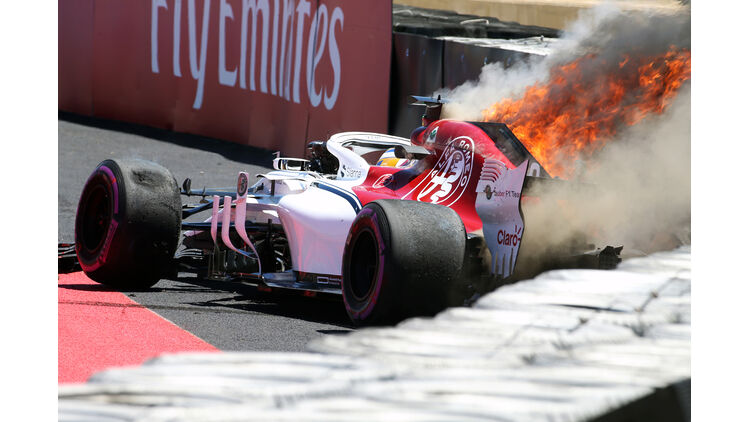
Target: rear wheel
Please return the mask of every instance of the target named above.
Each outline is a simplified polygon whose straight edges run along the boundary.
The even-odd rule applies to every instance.
[[[170,271],[179,238],[181,217],[181,200],[176,181],[169,171],[160,165],[145,160],[130,159],[126,160],[106,160],[99,164],[86,182],[78,206],[75,227],[75,241],[76,253],[82,269],[92,280],[119,288],[138,289],[150,287]]]
[[[367,204],[355,218],[347,238],[342,265],[343,278],[342,292],[346,309],[353,323],[370,325],[391,324],[411,316],[432,315],[447,307],[462,304],[464,288],[462,274],[466,246],[466,233],[460,217],[451,209],[443,206],[414,201],[394,200],[378,200]]]

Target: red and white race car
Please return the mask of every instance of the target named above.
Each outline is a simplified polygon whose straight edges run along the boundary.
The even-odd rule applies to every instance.
[[[372,324],[391,323],[410,316],[433,314],[449,306],[460,305],[499,284],[512,280],[525,230],[520,203],[529,182],[550,177],[504,124],[439,120],[441,102],[422,98],[427,108],[422,127],[415,130],[410,139],[376,133],[350,132],[336,134],[326,141],[310,142],[310,159],[275,158],[274,171],[259,175],[253,184],[248,173],[240,172],[236,192],[192,189],[188,178],[180,189],[169,171],[154,163],[138,160],[107,160],[99,164],[86,183],[78,207],[75,231],[76,254],[83,270],[95,281],[123,288],[145,288],[180,270],[204,271],[209,278],[239,279],[268,287],[341,294],[349,316],[355,323]],[[182,206],[181,195],[203,197],[200,204]],[[199,212],[212,213],[202,222],[182,221]]]

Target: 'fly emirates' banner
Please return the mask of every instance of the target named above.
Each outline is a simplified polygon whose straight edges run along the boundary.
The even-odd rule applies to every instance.
[[[59,109],[72,112],[131,122],[224,139],[298,155],[302,153],[307,140],[325,138],[331,134],[346,130],[387,131],[387,122],[391,45],[391,1],[299,0],[154,0],[124,1],[67,0],[59,4],[59,92]]]

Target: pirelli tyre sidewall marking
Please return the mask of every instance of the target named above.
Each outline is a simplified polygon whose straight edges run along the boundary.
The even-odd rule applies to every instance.
[[[87,185],[92,179],[100,177],[107,181],[107,186],[113,199],[112,200],[113,211],[105,239],[94,262],[88,263],[79,259],[82,267],[85,271],[93,271],[99,268],[106,262],[114,235],[118,226],[119,210],[119,190],[116,177],[113,172],[109,167],[102,165],[92,174],[86,184]]]
[[[442,154],[426,177],[414,188],[401,199],[405,199],[416,192],[416,200],[426,202],[445,205],[450,207],[460,199],[468,186],[473,168],[474,156],[474,141],[466,136],[461,136],[450,141],[446,146]]]
[[[377,213],[372,208],[364,208],[357,216],[347,237],[345,251],[351,251],[354,234],[359,232],[362,226],[369,228],[375,237],[378,254],[378,269],[375,278],[375,284],[367,298],[360,303],[351,303],[350,299],[354,298],[353,292],[344,292],[343,296],[345,305],[352,317],[362,320],[366,319],[373,311],[376,305],[381,292],[384,277],[385,257],[385,245],[379,225]],[[349,264],[346,271],[351,272],[350,262],[352,257],[348,256]],[[348,297],[352,294],[352,298]]]

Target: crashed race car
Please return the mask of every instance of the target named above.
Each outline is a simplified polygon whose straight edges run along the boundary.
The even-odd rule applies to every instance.
[[[84,272],[94,281],[124,289],[144,289],[180,271],[192,271],[210,279],[245,281],[262,287],[341,295],[347,312],[355,324],[388,324],[413,316],[431,315],[450,306],[463,305],[495,287],[534,273],[517,267],[525,230],[522,205],[527,199],[524,191],[534,182],[554,181],[505,124],[439,120],[442,101],[416,96],[427,109],[420,126],[409,138],[362,132],[338,133],[326,141],[310,141],[308,159],[275,157],[272,171],[253,177],[240,171],[236,189],[193,189],[189,178],[180,186],[168,170],[155,163],[136,159],[102,161],[90,176],[81,195],[75,222],[75,253]],[[572,245],[564,255],[576,258],[573,265],[606,268],[617,264],[619,249]],[[182,205],[181,196],[202,198],[198,204]],[[199,213],[207,214],[201,222],[184,221]]]

